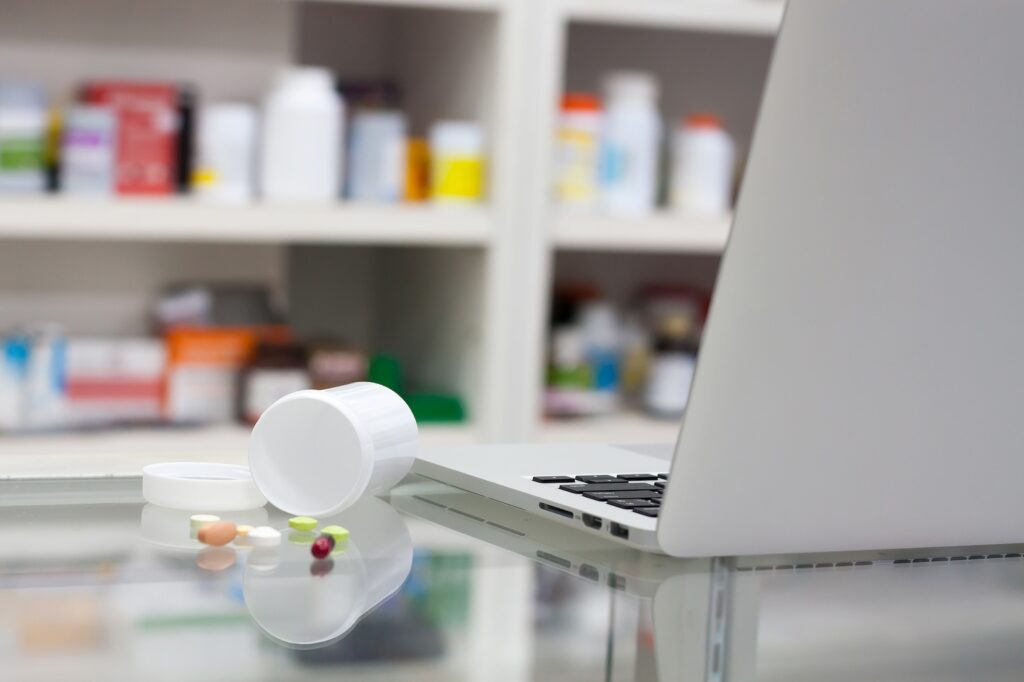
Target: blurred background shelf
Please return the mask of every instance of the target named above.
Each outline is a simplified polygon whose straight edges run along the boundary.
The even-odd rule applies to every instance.
[[[0,75],[37,84],[61,107],[85,80],[115,78],[188,84],[199,94],[199,105],[235,101],[259,104],[282,67],[328,67],[338,83],[386,82],[398,89],[411,134],[422,137],[437,120],[475,120],[484,132],[485,201],[471,207],[429,204],[217,205],[177,196],[93,201],[55,196],[0,197],[0,330],[32,323],[57,323],[68,336],[151,337],[154,302],[179,285],[260,288],[301,339],[338,339],[369,354],[387,353],[401,360],[409,391],[439,392],[461,397],[473,426],[424,428],[423,442],[510,441],[672,442],[678,425],[633,413],[580,421],[542,422],[545,375],[549,360],[552,304],[563,287],[584,287],[622,311],[636,313],[651,292],[690,290],[711,293],[732,217],[698,220],[664,210],[642,219],[566,213],[552,202],[551,168],[562,93],[601,93],[608,73],[624,70],[648,73],[659,85],[658,114],[668,134],[691,112],[718,113],[736,144],[738,170],[745,164],[783,2],[770,0],[94,0],[84,4],[51,0],[5,0],[0,40]],[[245,459],[245,427],[0,437],[0,473],[55,471],[58,463],[77,473],[137,471],[139,463],[171,458]]]
[[[551,420],[541,422],[538,426],[536,440],[544,442],[634,444],[653,443],[667,443],[674,444],[679,430],[679,421],[672,419],[657,419],[639,412],[628,411],[607,416],[555,421]]]
[[[481,246],[489,241],[492,225],[490,212],[484,207],[440,207],[428,205],[380,205],[341,203],[334,206],[317,206],[257,203],[237,206],[204,204],[192,200],[172,198],[93,200],[47,197],[26,198],[6,197],[0,201],[0,238],[199,242],[385,244],[441,246]]]
[[[668,213],[662,213],[651,217],[633,218],[598,216],[581,216],[563,215],[556,220],[552,237],[555,247],[565,249],[600,251],[622,251],[672,253],[717,254],[723,251],[727,240],[732,219],[730,215],[717,219],[694,219]]]
[[[220,426],[137,429],[50,434],[8,435],[0,437],[0,479],[12,478],[120,476],[138,475],[142,466],[155,462],[184,460],[247,464],[249,428],[241,425],[218,425]],[[434,424],[420,427],[420,441],[422,446],[471,443],[479,439],[471,424]]]
[[[662,28],[684,29],[745,34],[772,35],[777,31],[783,15],[783,3],[779,0],[637,0],[629,3],[618,0],[565,0],[565,13],[571,20],[613,24],[645,25]]]

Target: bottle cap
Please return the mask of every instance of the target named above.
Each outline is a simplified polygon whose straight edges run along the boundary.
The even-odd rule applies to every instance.
[[[597,96],[590,93],[582,92],[566,92],[562,98],[562,109],[566,111],[593,112],[600,112],[602,107],[600,100]]]

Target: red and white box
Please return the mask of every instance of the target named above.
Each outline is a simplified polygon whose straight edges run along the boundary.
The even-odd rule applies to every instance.
[[[67,341],[66,360],[66,417],[71,426],[101,426],[115,424],[156,422],[161,420],[166,362],[165,344],[161,339],[143,338],[72,338]]]
[[[177,104],[178,90],[173,84],[117,81],[104,81],[87,83],[83,98],[89,103],[110,107],[117,113],[117,129],[115,185],[117,193],[135,195],[164,195],[174,192],[177,139]]]

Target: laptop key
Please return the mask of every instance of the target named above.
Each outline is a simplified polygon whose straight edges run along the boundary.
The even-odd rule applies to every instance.
[[[582,484],[560,486],[561,489],[571,492],[579,492],[583,493],[588,492],[629,491],[636,491],[657,492],[658,489],[648,484],[619,481],[620,482],[614,483]]]
[[[652,517],[657,518],[660,511],[660,507],[638,507],[633,509],[634,512],[648,517]]]
[[[575,477],[579,482],[590,484],[619,482],[621,480],[611,475],[581,475]]]
[[[669,474],[667,473],[659,473],[657,477],[663,479],[668,480],[669,478]]]
[[[631,481],[653,481],[659,477],[654,474],[619,474],[617,477],[622,480]]]
[[[583,496],[587,498],[602,501],[606,501],[614,499],[649,499],[655,496],[655,491],[605,491],[601,492],[584,492]]]
[[[549,484],[560,483],[570,484],[575,482],[575,479],[569,476],[562,476],[552,475],[550,476],[535,476],[531,479],[535,482]]]
[[[609,505],[624,509],[632,509],[640,507],[655,507],[656,505],[649,500],[643,499],[613,499],[608,501]]]
[[[662,481],[657,481],[653,483],[654,486],[660,489],[664,489],[666,485],[666,482]]]

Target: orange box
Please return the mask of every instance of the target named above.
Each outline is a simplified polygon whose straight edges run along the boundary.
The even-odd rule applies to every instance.
[[[252,359],[260,340],[291,340],[290,330],[284,326],[266,327],[174,327],[165,332],[168,359],[164,413],[168,420],[175,423],[205,423],[229,421],[237,417],[236,394],[238,375]]]

